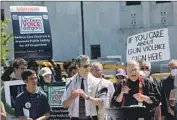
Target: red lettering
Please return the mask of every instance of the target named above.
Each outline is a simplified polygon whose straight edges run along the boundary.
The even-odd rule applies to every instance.
[[[40,11],[39,7],[17,7],[17,11],[23,11],[21,12],[28,11]]]
[[[40,23],[38,22],[25,22],[23,23],[24,27],[40,27]]]

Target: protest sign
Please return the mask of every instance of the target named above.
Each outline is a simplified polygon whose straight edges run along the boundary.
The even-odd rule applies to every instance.
[[[128,37],[127,42],[127,51],[126,55],[127,61],[134,59],[135,60],[142,61],[140,60],[146,61],[153,62],[169,60],[170,59],[170,55],[169,42],[168,29],[166,28],[162,29],[159,29],[151,31],[145,32]]]
[[[48,14],[48,11],[46,7],[34,6],[10,6],[11,15],[12,21],[13,30],[14,38],[14,57],[17,58],[23,57],[24,59],[29,60],[45,60],[52,59],[52,41],[51,32]]]
[[[25,90],[25,86],[26,86],[24,82],[22,81],[24,80],[15,80],[13,81],[5,81],[4,83],[5,97],[7,103],[13,108],[15,107],[15,100],[17,96],[18,95],[24,91]]]
[[[51,107],[52,110],[50,114],[50,120],[60,120],[58,119],[65,120],[69,120],[68,109],[63,107],[62,98],[63,95],[65,90],[66,90],[65,83],[63,82],[59,83],[54,83],[50,86],[48,88],[48,97],[49,103]]]

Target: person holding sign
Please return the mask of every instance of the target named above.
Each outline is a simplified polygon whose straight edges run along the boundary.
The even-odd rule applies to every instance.
[[[71,120],[98,120],[97,113],[98,115],[97,111],[96,106],[102,107],[104,104],[107,96],[106,95],[108,91],[107,87],[103,86],[98,86],[101,80],[102,79],[95,78],[90,72],[90,61],[88,56],[84,55],[81,55],[76,58],[76,64],[78,71],[78,73],[73,76],[68,82],[67,87],[66,85],[66,90],[63,96],[63,106],[69,110],[69,114],[71,118]]]
[[[160,97],[160,95],[158,94],[156,86],[147,78],[140,76],[140,66],[138,62],[133,60],[127,63],[127,71],[128,79],[126,82],[122,83],[119,84],[118,87],[117,91],[114,92],[117,94],[117,98],[113,99],[121,105],[119,106],[128,106],[135,105],[141,107],[145,106],[147,113],[141,113],[144,115],[140,117],[139,115],[140,113],[136,112],[136,110],[132,111],[131,111],[128,113],[125,112],[125,116],[126,116],[128,120],[137,120],[142,117],[145,119],[143,120],[154,120],[154,108],[159,105]]]
[[[22,72],[26,69],[27,69],[27,63],[24,59],[18,58],[20,59],[15,59],[12,67],[10,66],[4,73],[1,77],[2,80],[4,81],[17,80],[21,80],[22,79],[21,76]]]
[[[27,63],[24,59],[20,58],[14,60],[12,65],[5,71],[1,77],[1,80],[4,82],[9,81],[22,80],[21,75],[23,72],[27,67]],[[11,87],[10,94],[11,92],[11,105],[9,105],[9,104],[5,99],[6,94],[5,93],[5,88],[3,85],[2,88],[1,95],[2,101],[4,104],[5,108],[7,111],[7,119],[14,119],[14,114],[15,100],[17,95],[24,91],[25,87],[24,85],[17,85],[19,86]]]
[[[26,85],[26,90],[17,96],[15,103],[15,114],[19,119],[20,120],[48,120],[50,116],[50,106],[48,102],[46,94],[44,92],[40,91],[38,87],[37,86],[37,76],[35,72],[35,71],[28,69],[22,73],[22,78],[24,81]]]

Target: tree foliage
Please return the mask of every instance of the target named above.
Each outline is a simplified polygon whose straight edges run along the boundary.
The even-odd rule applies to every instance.
[[[13,40],[13,33],[11,32],[6,32],[6,28],[8,27],[10,20],[11,19],[9,19],[2,21],[1,19],[1,37],[0,41],[1,43],[1,64],[5,64],[7,59],[8,52],[12,50],[8,48],[8,44]]]

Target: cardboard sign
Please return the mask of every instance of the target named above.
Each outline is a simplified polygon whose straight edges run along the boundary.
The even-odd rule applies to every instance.
[[[5,97],[7,103],[13,108],[15,107],[15,102],[17,95],[18,95],[24,91],[26,86],[24,82],[22,81],[24,80],[15,80],[13,81],[5,81],[4,83]]]
[[[134,59],[135,60],[140,60],[151,62],[155,62],[168,60],[170,59],[170,55],[169,42],[168,29],[166,28],[162,29],[159,29],[151,31],[145,32],[128,37],[127,42],[127,53],[126,55],[127,61]]]
[[[62,98],[63,95],[66,89],[65,83],[63,82],[59,83],[54,83],[50,86],[48,88],[48,97],[49,103],[51,107],[50,120],[69,120],[69,118],[68,109],[63,107]]]
[[[10,6],[11,15],[12,21],[13,30],[14,38],[14,57],[16,58],[20,58],[22,57],[27,60],[45,60],[52,59],[53,54],[52,53],[52,41],[50,25],[48,16],[48,12],[46,7],[34,6]]]

